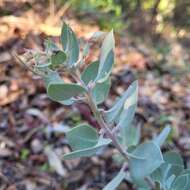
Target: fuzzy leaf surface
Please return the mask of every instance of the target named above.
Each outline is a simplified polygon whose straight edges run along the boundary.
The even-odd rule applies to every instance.
[[[48,85],[47,92],[48,95],[52,100],[60,102],[61,101],[68,100],[68,99],[73,97],[76,96],[80,95],[86,92],[86,90],[81,86],[80,85],[71,83],[72,84],[68,84],[61,82],[53,82],[55,83],[51,83]]]
[[[143,158],[144,159],[140,159],[132,157],[129,159],[129,163],[131,174],[134,179],[140,180],[149,175],[155,170],[164,162],[162,154],[160,149],[155,143],[151,142],[145,142],[147,143],[140,144],[131,154],[137,157]]]
[[[70,146],[71,146],[73,150],[78,150],[88,148],[94,146],[98,143],[98,134],[96,130],[92,127],[87,124],[82,124],[73,128],[68,132],[66,133],[66,137],[68,141]]]
[[[79,150],[74,151],[66,154],[63,156],[63,159],[68,160],[77,158],[82,157],[89,157],[95,155],[97,152],[98,151],[102,148],[111,143],[111,141],[112,140],[108,139],[99,138],[98,142],[95,146]]]
[[[65,23],[64,23],[62,28],[61,35],[61,41],[63,48],[64,52],[65,51],[67,55],[67,60],[68,64],[72,66],[74,64],[78,61],[79,55],[79,46],[78,41],[76,37],[76,36],[71,28]]]

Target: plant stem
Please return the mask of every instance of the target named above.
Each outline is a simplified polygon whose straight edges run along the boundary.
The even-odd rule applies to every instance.
[[[92,96],[91,92],[88,92],[87,96],[88,98],[89,105],[91,109],[97,120],[97,121],[101,128],[102,128],[106,131],[105,132],[110,139],[111,139],[113,144],[118,150],[125,159],[128,160],[128,157],[126,153],[118,142],[115,136],[105,122],[100,112],[99,112],[97,107],[92,98]]]
[[[16,53],[14,53],[13,56],[18,63],[22,63],[26,68],[34,74],[38,76],[41,75],[39,73],[29,67]]]
[[[121,145],[119,144],[117,139],[108,126],[105,122],[93,99],[93,98],[92,94],[91,89],[88,88],[80,78],[80,74],[78,70],[76,70],[76,76],[72,76],[86,89],[87,89],[87,93],[86,94],[88,102],[89,105],[97,121],[101,128],[105,130],[106,135],[111,139],[113,144],[123,157],[128,161],[128,155]]]

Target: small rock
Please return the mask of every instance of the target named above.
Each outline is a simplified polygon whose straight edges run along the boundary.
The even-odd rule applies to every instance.
[[[42,151],[43,150],[43,146],[40,140],[39,139],[35,139],[31,142],[31,146],[32,150],[34,153],[38,153]]]
[[[12,153],[9,149],[5,148],[0,148],[0,157],[5,158],[5,157],[9,157],[13,154]]]

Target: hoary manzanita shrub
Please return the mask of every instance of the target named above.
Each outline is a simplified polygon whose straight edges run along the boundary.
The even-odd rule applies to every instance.
[[[80,50],[78,41],[72,29],[65,23],[62,28],[61,39],[62,48],[58,47],[55,43],[49,40],[45,41],[45,51],[42,52],[30,51],[35,64],[32,70],[43,78],[49,98],[64,105],[70,105],[77,102],[83,102],[89,105],[101,129],[99,131],[87,123],[83,123],[71,129],[65,134],[72,151],[64,155],[64,159],[73,159],[81,157],[90,157],[95,155],[103,149],[112,144],[118,150],[118,154],[113,156],[114,160],[120,161],[121,169],[111,181],[105,186],[104,190],[111,190],[116,189],[123,180],[130,182],[137,188],[143,190],[157,189],[170,190],[190,190],[190,170],[184,168],[183,160],[180,155],[174,152],[167,152],[163,155],[159,147],[163,144],[170,132],[170,128],[166,127],[158,136],[153,139],[140,144],[140,133],[139,128],[131,125],[132,120],[134,116],[137,105],[138,89],[138,82],[134,81],[124,93],[116,101],[110,109],[106,110],[100,109],[100,104],[107,98],[111,84],[110,76],[114,62],[114,52],[115,44],[113,30],[107,34],[102,32],[96,33],[92,36],[91,40],[103,38],[99,59],[86,66],[84,65],[85,59],[89,52],[90,45],[88,42],[84,45],[82,53]],[[59,74],[68,73],[74,79],[75,83],[65,83]],[[84,68],[82,72],[80,68]]]

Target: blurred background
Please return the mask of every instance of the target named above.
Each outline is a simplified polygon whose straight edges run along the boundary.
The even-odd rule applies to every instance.
[[[0,190],[100,190],[117,172],[120,166],[113,158],[114,149],[111,147],[98,156],[70,161],[62,161],[60,156],[70,150],[64,137],[64,132],[81,122],[86,121],[98,128],[97,123],[86,105],[61,106],[47,98],[44,86],[40,78],[29,71],[14,58],[15,53],[20,55],[28,49],[44,50],[44,39],[50,38],[59,44],[59,37],[63,21],[69,23],[81,41],[88,40],[95,31],[108,31],[114,29],[116,41],[116,61],[112,78],[112,86],[109,97],[102,106],[109,108],[117,96],[121,95],[136,77],[139,81],[139,97],[138,106],[133,125],[141,127],[142,139],[146,140],[152,137],[164,127],[168,125],[172,127],[172,132],[164,150],[178,150],[182,155],[186,165],[190,167],[190,92],[189,87],[190,77],[189,73],[190,67],[190,0],[48,0],[0,0]],[[120,185],[119,190],[135,190],[129,183],[125,182]],[[87,64],[94,59],[97,54],[92,51],[87,60]],[[52,147],[47,151],[43,151],[46,146]]]

